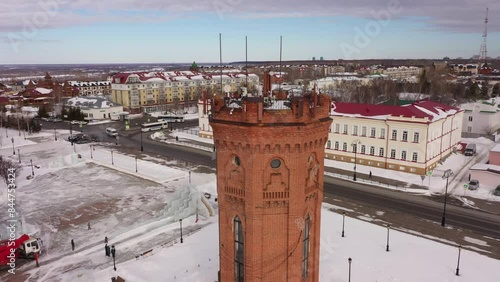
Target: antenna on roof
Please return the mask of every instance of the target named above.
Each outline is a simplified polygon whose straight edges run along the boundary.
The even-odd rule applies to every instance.
[[[281,95],[281,86],[282,70],[282,36],[280,36],[280,57],[279,74],[279,92],[280,94],[278,95]]]
[[[247,36],[245,36],[245,66],[246,82],[246,89],[248,95],[248,57],[247,40]]]
[[[223,75],[222,66],[222,50],[221,37],[221,33],[219,33],[219,40],[220,62],[220,90],[222,95],[223,93],[223,86],[222,73]]]

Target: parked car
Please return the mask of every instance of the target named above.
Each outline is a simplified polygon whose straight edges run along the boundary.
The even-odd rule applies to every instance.
[[[476,144],[472,143],[471,143],[467,145],[465,150],[464,153],[465,156],[472,156],[476,154]]]
[[[87,135],[80,133],[78,134],[76,134],[68,137],[68,141],[72,142],[76,142],[76,141],[85,137]]]
[[[497,196],[500,196],[500,185],[498,185],[494,191],[493,194]]]
[[[88,136],[86,135],[82,137],[75,141],[73,142],[76,144],[83,144],[92,142],[92,139]]]
[[[52,122],[56,123],[57,122],[62,122],[62,119],[58,118],[54,118],[53,120],[52,118]]]
[[[80,122],[76,120],[72,120],[70,123],[74,125],[78,125]]]
[[[86,121],[80,121],[79,124],[84,125],[88,124],[88,122]]]
[[[471,180],[469,183],[469,190],[477,190],[479,187],[479,181],[477,180]]]

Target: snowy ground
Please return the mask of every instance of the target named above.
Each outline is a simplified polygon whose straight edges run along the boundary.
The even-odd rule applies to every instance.
[[[9,137],[14,136],[16,149],[20,146],[23,169],[17,179],[16,206],[22,225],[18,225],[19,232],[26,232],[43,238],[45,251],[41,258],[41,268],[35,268],[32,262],[23,263],[14,278],[0,274],[0,280],[27,281],[107,281],[114,275],[119,275],[127,281],[216,281],[218,265],[218,238],[217,217],[208,215],[210,208],[217,209],[213,197],[204,206],[197,192],[216,194],[215,174],[199,173],[195,168],[182,168],[175,162],[167,162],[152,156],[143,155],[137,160],[137,173],[135,158],[113,150],[113,158],[109,148],[99,146],[92,152],[89,144],[73,147],[60,136],[56,142],[51,131],[40,133],[25,140],[9,130]],[[325,208],[340,208],[325,205],[322,221],[320,281],[348,281],[348,257],[352,257],[352,281],[500,281],[498,269],[500,262],[468,250],[462,250],[460,276],[455,276],[458,248],[446,245],[404,233],[391,230],[390,252],[385,251],[387,229],[352,218],[346,218],[346,238],[341,238],[342,217]],[[113,270],[113,260],[104,255],[103,240],[106,235],[117,248],[117,272]],[[10,141],[4,137],[0,154],[17,161],[18,155],[13,156]],[[0,189],[0,210],[7,210],[5,189]],[[31,180],[25,178],[31,174],[30,158],[40,169],[34,168],[35,178]],[[180,228],[178,218],[182,218],[184,244],[179,244]],[[70,239],[75,239],[76,250],[71,252]],[[0,222],[5,222],[8,213],[1,212]],[[471,244],[482,243],[471,237]],[[478,151],[485,150],[486,146],[481,144]],[[397,174],[387,177],[406,177]],[[62,130],[56,134],[69,134]],[[196,210],[200,220],[196,221]]]

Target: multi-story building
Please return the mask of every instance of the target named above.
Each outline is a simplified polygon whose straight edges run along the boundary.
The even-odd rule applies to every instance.
[[[73,87],[77,88],[81,96],[89,96],[102,95],[106,96],[111,95],[111,82],[107,81],[68,81],[69,84]]]
[[[326,158],[341,161],[423,175],[434,168],[438,162],[451,153],[460,141],[463,117],[463,111],[457,108],[429,101],[421,101],[403,106],[395,106],[341,103],[332,103],[331,116],[333,120],[326,146]]]
[[[463,122],[463,132],[470,137],[474,137],[473,133],[474,134],[479,135],[491,135],[500,128],[500,98],[492,98],[487,101],[482,101],[471,103],[462,104],[460,107],[464,111]]]
[[[417,77],[422,73],[423,69],[423,68],[416,67],[412,66],[407,67],[405,66],[401,66],[399,67],[391,67],[384,69],[382,73],[386,75],[387,75],[393,79],[402,79],[400,80],[407,79],[413,77]]]
[[[237,92],[248,82],[248,89],[254,89],[259,82],[258,76],[254,74],[250,74],[240,73],[226,72],[221,75],[216,73],[198,73],[189,71],[175,72],[154,72],[124,73],[117,74],[112,77],[111,86],[111,100],[124,106],[124,110],[134,113],[143,112],[147,113],[151,112],[166,111],[168,106],[173,106],[182,105],[186,106],[195,105],[200,97],[203,90],[213,93],[221,91],[221,84],[224,92]]]

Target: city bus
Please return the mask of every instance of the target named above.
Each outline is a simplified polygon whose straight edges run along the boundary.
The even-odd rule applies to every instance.
[[[159,117],[158,115],[158,121],[175,122],[184,122],[184,116],[165,115],[160,115]]]
[[[141,124],[141,131],[145,132],[150,131],[154,131],[164,129],[168,129],[168,122],[164,121],[158,121],[160,122],[146,123]]]

